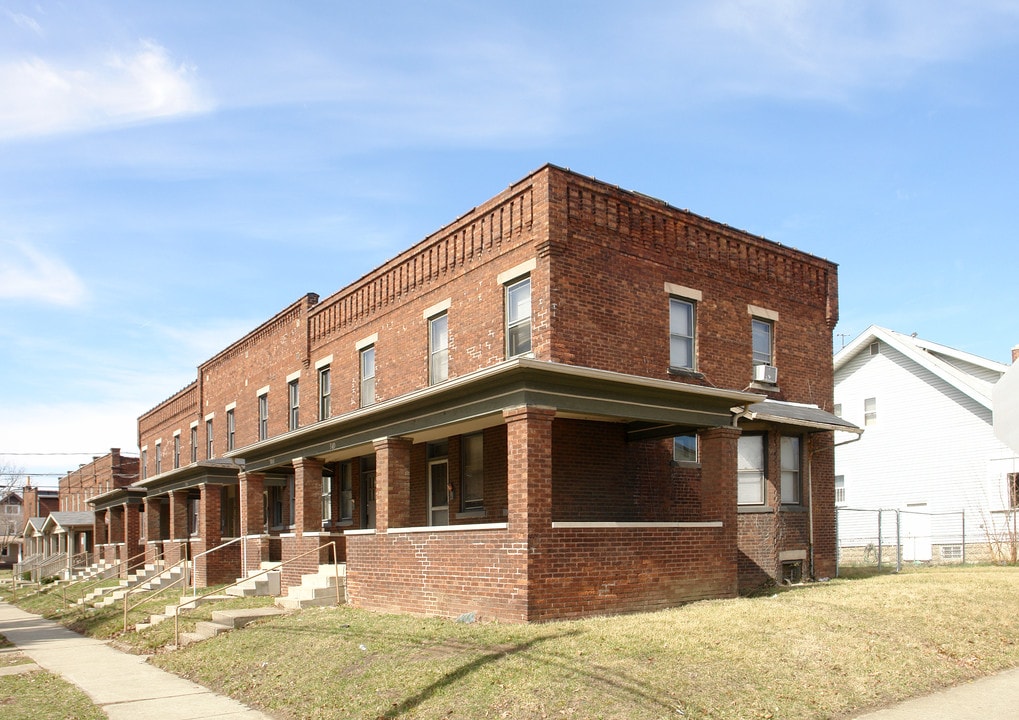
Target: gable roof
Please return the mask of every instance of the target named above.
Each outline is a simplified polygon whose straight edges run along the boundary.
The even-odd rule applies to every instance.
[[[995,383],[1009,369],[1006,365],[949,347],[873,325],[834,355],[833,365],[835,373],[862,352],[866,351],[873,342],[882,341],[989,410],[993,409],[992,392]]]
[[[858,435],[862,434],[863,430],[852,423],[821,409],[817,405],[768,400],[747,406],[743,416],[751,420],[762,420],[782,424],[793,425],[818,431],[834,430],[854,433]]]
[[[62,511],[50,513],[42,528],[44,532],[48,530],[52,532],[51,528],[57,530],[64,530],[82,527],[91,527],[94,522],[94,513],[90,511]]]

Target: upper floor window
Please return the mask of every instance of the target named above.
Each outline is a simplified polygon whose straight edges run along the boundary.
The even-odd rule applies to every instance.
[[[295,379],[288,382],[288,399],[289,405],[288,426],[291,431],[299,428],[299,406],[300,402],[299,381]]]
[[[155,451],[154,455],[155,461],[155,474],[157,475],[161,473],[161,443],[157,442],[155,445]]]
[[[443,313],[428,320],[429,334],[429,383],[434,384],[443,382],[448,379],[448,313]]]
[[[507,356],[511,357],[531,352],[532,348],[531,331],[531,281],[529,276],[505,286]]]
[[[198,462],[198,429],[197,425],[192,425],[190,429],[190,461],[192,464]]]
[[[365,407],[374,404],[375,400],[375,345],[370,345],[360,350],[360,406]]]
[[[781,467],[781,503],[786,504],[799,504],[801,497],[801,447],[800,438],[795,436],[782,436],[780,445]]]
[[[206,425],[207,453],[207,459],[212,459],[214,456],[214,446],[213,423],[213,418],[206,418]]]
[[[227,450],[231,451],[235,449],[236,431],[235,414],[235,410],[232,408],[226,411],[227,439]]]
[[[319,420],[324,420],[330,417],[331,413],[331,383],[330,366],[326,365],[318,369],[319,401]]]
[[[695,354],[695,326],[694,303],[689,301],[677,298],[670,298],[670,367],[685,369],[693,369]]]
[[[693,433],[673,437],[673,442],[674,448],[673,453],[675,462],[684,463],[694,463],[698,462],[698,452],[697,435]]]
[[[147,479],[148,475],[147,462],[147,456],[148,454],[147,447],[143,447],[141,450],[140,460],[141,472],[141,476],[142,480]]]
[[[752,318],[752,349],[753,355],[752,359],[753,365],[773,365],[773,332],[774,326],[772,321],[758,318]]]
[[[173,468],[176,469],[180,467],[180,437],[178,433],[173,436]]]
[[[845,486],[845,480],[843,475],[837,475],[835,478],[835,501],[836,505],[843,505],[846,503]]]
[[[864,399],[864,422],[865,426],[870,426],[875,424],[877,418],[876,397],[872,397]]]
[[[738,440],[738,503],[742,505],[763,505],[765,501],[765,435],[741,435]]]
[[[268,395],[266,391],[258,396],[258,440],[264,440],[268,438]]]

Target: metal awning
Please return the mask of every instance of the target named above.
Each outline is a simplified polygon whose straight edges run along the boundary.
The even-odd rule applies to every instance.
[[[813,405],[771,400],[750,404],[741,416],[749,420],[763,421],[809,428],[818,431],[840,431],[861,434],[863,429],[844,419]]]

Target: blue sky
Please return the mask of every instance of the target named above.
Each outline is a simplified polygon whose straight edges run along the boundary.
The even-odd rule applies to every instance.
[[[193,379],[197,365],[308,291],[326,296],[549,161],[840,263],[841,314],[835,348],[875,323],[1004,362],[1018,339],[1015,218],[1019,187],[1019,1],[717,0],[706,2],[323,2],[0,2],[0,459],[46,482],[90,457],[25,453],[102,453],[115,446],[136,453],[136,418]]]

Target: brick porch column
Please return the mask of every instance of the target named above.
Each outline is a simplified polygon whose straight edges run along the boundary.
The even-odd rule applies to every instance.
[[[125,502],[124,509],[124,529],[125,559],[134,558],[130,565],[131,569],[145,565],[145,557],[137,557],[142,554],[141,531],[141,523],[140,502]]]
[[[163,552],[160,521],[162,501],[160,497],[150,496],[144,499],[145,507],[145,514],[146,561],[152,563],[163,560]]]
[[[410,525],[410,466],[412,439],[400,437],[386,437],[373,441],[376,454],[376,533],[383,533],[391,527],[406,527]]]
[[[723,526],[720,547],[722,559],[731,569],[732,594],[736,593],[738,582],[738,506],[737,499],[738,439],[742,433],[739,429],[730,427],[718,427],[700,432],[700,448],[702,488],[702,518],[707,521],[721,521]]]
[[[199,487],[200,491],[198,519],[198,536],[200,542],[195,543],[195,555],[213,549],[221,543],[221,486],[203,482]],[[194,570],[197,586],[205,587],[222,579],[222,574],[219,567],[222,563],[224,549],[195,559]]]
[[[530,538],[537,533],[543,533],[551,530],[552,514],[552,455],[551,426],[556,413],[553,408],[525,406],[504,410],[503,414],[507,427],[507,467],[508,525],[511,533],[522,538]]]
[[[238,475],[239,487],[240,519],[240,530],[243,537],[242,569],[245,573],[249,570],[260,570],[262,560],[268,560],[268,539],[264,536],[266,520],[264,502],[265,474],[240,472]]]
[[[107,517],[108,511],[105,509],[95,511],[93,529],[94,545],[97,549],[100,545],[104,545],[109,542],[107,536]]]
[[[322,511],[321,506],[323,463],[315,458],[300,458],[293,461],[295,472],[295,522],[294,531],[297,537],[301,537],[305,532],[322,532]]]

